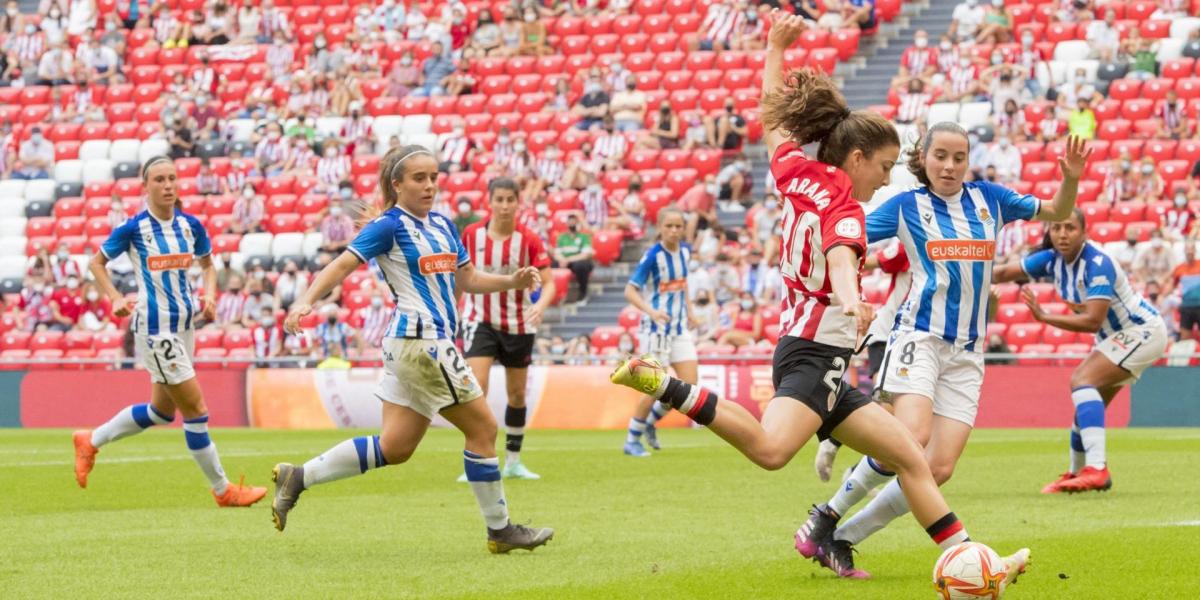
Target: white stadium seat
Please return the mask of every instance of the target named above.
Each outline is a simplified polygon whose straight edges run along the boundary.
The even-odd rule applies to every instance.
[[[160,139],[150,139],[142,142],[138,151],[138,164],[143,164],[151,157],[162,155],[168,155],[170,149],[170,145],[166,140]]]
[[[980,125],[986,125],[992,110],[992,105],[988,102],[970,102],[961,105],[958,118],[961,125],[966,129],[970,129]]]
[[[83,161],[79,160],[59,160],[54,167],[54,179],[59,183],[82,183]]]
[[[422,134],[409,134],[401,136],[401,145],[419,145],[424,147],[432,152],[436,152],[437,146],[437,135],[432,133],[426,133]]]
[[[342,117],[321,117],[317,119],[315,130],[317,130],[318,136],[333,137],[340,137],[342,127],[346,119]]]
[[[253,119],[232,119],[227,122],[228,129],[231,133],[233,141],[250,141],[252,135],[255,129],[256,124]]]
[[[305,234],[297,232],[290,232],[275,235],[271,243],[271,256],[278,257],[292,255],[299,255],[303,253],[302,247],[304,242]]]
[[[25,188],[27,183],[25,180],[11,179],[0,180],[0,198],[13,197],[23,197]]]
[[[1089,55],[1091,51],[1089,42],[1082,40],[1071,40],[1059,42],[1055,48],[1053,59],[1057,61],[1070,62],[1085,60]]]
[[[84,141],[80,147],[79,154],[79,160],[85,161],[97,159],[108,159],[112,142],[106,139],[97,139]]]
[[[0,257],[0,279],[15,278],[23,278],[26,271],[26,257],[22,255],[20,256],[5,255]]]
[[[307,257],[315,256],[323,243],[323,235],[318,232],[314,232],[306,234],[303,242],[301,255],[302,254]]]
[[[1185,40],[1193,29],[1200,28],[1200,18],[1192,17],[1177,19],[1173,20],[1170,27],[1170,38]]]
[[[403,127],[404,117],[395,115],[386,115],[375,118],[372,124],[372,131],[374,132],[377,142],[385,147],[391,136],[399,134]]]
[[[251,233],[243,236],[240,243],[239,248],[240,253],[247,256],[270,255],[272,234],[268,233]]]
[[[1168,38],[1157,40],[1158,46],[1156,57],[1159,63],[1161,63],[1182,57],[1182,50],[1186,43],[1185,39]]]
[[[931,125],[945,121],[954,122],[958,122],[959,108],[959,103],[943,102],[945,103],[935,103],[930,106],[927,117],[927,122]]]
[[[55,196],[56,181],[49,179],[29,180],[24,189],[24,197],[26,201],[44,201],[49,202],[53,200]]]
[[[128,162],[139,162],[139,153],[141,141],[137,139],[120,139],[112,142],[109,152],[108,158],[115,163]]]
[[[22,235],[9,237],[9,236],[0,237],[0,257],[18,256],[24,258],[25,256],[27,239],[24,237],[22,231]]]
[[[429,133],[432,128],[432,121],[433,119],[431,115],[409,115],[404,118],[401,131],[406,134],[420,134]]]
[[[12,216],[10,217],[0,217],[0,238],[22,236],[24,235],[27,219],[23,217]],[[7,201],[0,199],[0,203]]]
[[[4,197],[0,196],[0,218],[24,218],[24,213],[25,201],[21,196],[11,197]],[[24,231],[22,225],[22,232]]]
[[[113,163],[106,158],[102,159],[88,160],[83,167],[83,183],[104,182],[113,180]]]

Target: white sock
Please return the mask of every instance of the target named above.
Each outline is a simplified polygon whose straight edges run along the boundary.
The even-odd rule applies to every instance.
[[[513,465],[520,463],[520,451],[506,451],[506,464]]]
[[[1070,444],[1070,473],[1078,474],[1086,463],[1086,456],[1081,435],[1078,426],[1073,424],[1071,429]]]
[[[498,457],[484,458],[477,454],[464,450],[464,470],[471,487],[475,495],[483,517],[489,529],[496,530],[502,529],[509,524],[508,511],[500,478],[499,464]]]
[[[652,405],[651,410],[646,420],[646,425],[651,426],[668,414],[671,409],[669,405],[659,401],[655,401]]]
[[[1106,466],[1105,437],[1105,408],[1102,397],[1097,389],[1089,386],[1074,388],[1071,395],[1075,408],[1075,423],[1079,430],[1082,443],[1086,456],[1086,466],[1102,469]]]
[[[896,518],[905,514],[910,510],[899,483],[899,479],[894,479],[885,486],[877,496],[870,501],[866,507],[857,513],[836,530],[834,534],[835,539],[848,541],[856,545],[883,528]]]
[[[218,496],[225,493],[229,484],[219,458],[215,445],[211,441],[208,431],[208,414],[192,419],[185,419],[183,426],[186,441],[194,459],[210,482],[212,489]]]
[[[846,515],[849,510],[866,496],[869,491],[891,479],[895,474],[882,468],[870,457],[864,456],[854,468],[849,478],[828,503],[829,508],[839,515]]]
[[[646,427],[646,422],[635,417],[630,420],[628,429],[626,443],[630,443],[639,441]]]
[[[365,436],[345,440],[304,464],[304,485],[306,489],[314,485],[329,482],[364,473],[368,470],[388,465],[382,454],[379,442],[379,436]]]
[[[173,416],[163,416],[148,403],[131,405],[123,409],[115,415],[107,422],[93,430],[90,443],[97,448],[109,443],[141,432],[153,425],[162,425],[172,422]]]

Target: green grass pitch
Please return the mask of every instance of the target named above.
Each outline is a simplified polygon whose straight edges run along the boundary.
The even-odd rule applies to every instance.
[[[156,430],[110,445],[101,454],[86,491],[73,483],[70,436],[68,431],[0,430],[0,597],[7,598],[589,598],[813,598],[880,599],[934,598],[929,575],[939,552],[909,516],[861,545],[857,563],[874,574],[871,581],[840,581],[794,552],[791,538],[810,504],[827,499],[836,483],[821,484],[812,472],[813,443],[780,473],[759,470],[709,432],[668,430],[661,435],[667,449],[646,460],[621,455],[622,432],[530,432],[524,461],[545,479],[507,483],[507,495],[514,520],[556,527],[556,539],[536,552],[496,556],[486,553],[483,525],[468,486],[454,482],[461,469],[461,437],[454,431],[432,431],[410,463],[309,490],[291,514],[286,534],[272,529],[268,499],[250,509],[217,509],[178,431]],[[1066,466],[1066,431],[988,430],[976,432],[945,493],[973,537],[1005,554],[1027,544],[1034,551],[1031,571],[1005,595],[1008,599],[1196,598],[1200,574],[1200,484],[1193,474],[1200,447],[1200,429],[1110,430],[1108,445],[1115,482],[1114,491],[1069,497],[1043,497],[1037,491]],[[345,431],[299,432],[217,430],[213,434],[231,479],[269,486],[270,467],[278,461],[302,462],[351,434]],[[837,474],[853,463],[857,455],[848,451],[839,456]]]

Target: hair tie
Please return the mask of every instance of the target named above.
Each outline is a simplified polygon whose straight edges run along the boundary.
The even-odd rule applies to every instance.
[[[843,111],[841,119],[844,120],[848,119],[851,115],[853,111],[849,108],[847,108],[843,110]]]

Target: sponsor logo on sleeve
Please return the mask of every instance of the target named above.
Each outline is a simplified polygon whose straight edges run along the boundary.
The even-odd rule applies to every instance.
[[[441,273],[451,273],[457,271],[457,256],[452,253],[439,253],[420,257],[418,262],[420,271],[422,275],[431,275]]]
[[[835,226],[835,232],[840,236],[850,238],[857,238],[862,236],[862,226],[858,219],[851,217],[840,220]]]
[[[931,240],[926,242],[926,252],[930,259],[935,261],[946,260],[985,261],[993,261],[995,253],[995,242],[988,240],[954,240]]]

